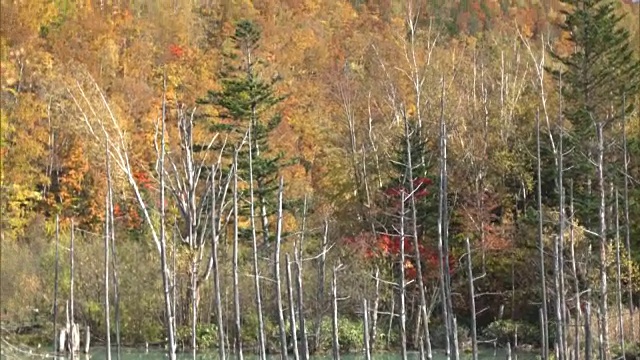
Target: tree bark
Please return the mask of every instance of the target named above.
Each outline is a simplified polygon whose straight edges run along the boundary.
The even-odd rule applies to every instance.
[[[371,360],[371,353],[369,333],[369,327],[368,314],[369,312],[367,300],[365,297],[363,300],[363,338],[364,350],[365,360]]]
[[[574,280],[574,294],[576,306],[574,341],[574,360],[579,360],[580,340],[580,326],[582,315],[582,309],[580,288],[580,284],[578,275],[575,248],[574,221],[575,217],[573,195],[573,180],[570,183],[570,219],[572,219],[570,223],[570,239],[571,263]]]
[[[298,315],[300,326],[299,334],[302,344],[302,360],[309,360],[309,349],[306,331],[306,323],[304,311],[303,280],[302,276],[303,272],[303,267],[302,258],[305,234],[306,230],[307,206],[307,198],[305,195],[304,203],[302,225],[300,238],[294,252],[295,256],[297,280],[296,282],[297,292]]]
[[[297,333],[296,320],[295,309],[294,294],[292,278],[291,271],[291,266],[290,255],[286,253],[286,282],[288,294],[289,310],[290,326],[291,330],[292,346],[293,354],[295,360],[300,360],[297,338]]]
[[[253,151],[249,151],[249,182],[250,204],[250,219],[252,231],[253,260],[254,274],[254,280],[255,298],[258,320],[258,342],[260,359],[265,360],[266,356],[265,342],[264,325],[262,306],[259,268],[258,259],[257,238],[255,218],[255,204],[253,177]],[[252,126],[250,126],[248,133],[249,143],[252,144]]]
[[[333,270],[332,283],[331,289],[332,293],[332,309],[333,313],[332,320],[332,344],[333,360],[340,360],[340,351],[338,321],[337,288],[337,273],[338,267],[333,266]]]
[[[168,348],[170,360],[176,360],[176,346],[174,322],[174,316],[170,292],[171,288],[169,270],[167,265],[166,242],[166,222],[165,199],[165,154],[166,150],[165,145],[165,140],[166,102],[166,75],[164,81],[163,101],[162,105],[161,144],[159,153],[160,195],[161,218],[160,221],[160,237],[159,242],[161,261],[161,268],[162,274],[166,316],[166,326],[169,344]],[[150,225],[153,223],[149,220]]]
[[[404,189],[401,191],[401,195],[400,226],[400,257],[399,261],[400,273],[400,280],[399,284],[400,290],[400,330],[401,352],[401,356],[403,360],[407,360],[407,345],[406,322],[406,290],[405,267],[405,207],[405,194]]]
[[[600,267],[600,282],[599,317],[600,328],[599,331],[599,345],[602,359],[608,360],[609,358],[608,323],[607,325],[608,313],[608,293],[606,268],[607,250],[607,243],[606,206],[606,194],[604,174],[604,142],[603,123],[596,123],[597,139],[597,168],[598,186],[600,198],[599,216],[600,224],[599,235],[600,249],[599,253]]]
[[[624,210],[625,232],[625,245],[628,254],[631,254],[630,235],[630,229],[631,225],[629,217],[629,170],[628,168],[630,160],[628,149],[626,129],[626,97],[623,93],[623,115],[622,120],[623,164],[624,171],[623,175],[624,179]],[[627,283],[628,300],[629,308],[630,320],[629,324],[630,328],[630,337],[635,339],[634,318],[634,309],[632,281],[632,263],[627,260],[627,271],[629,277]]]
[[[215,178],[212,178],[211,186],[212,190],[211,208],[212,236],[211,242],[212,248],[213,270],[213,295],[215,306],[216,319],[218,334],[218,355],[220,360],[226,360],[223,312],[221,298],[220,273],[218,254],[219,235],[218,230],[219,216],[216,210],[216,205]]]
[[[282,236],[283,208],[283,186],[284,188],[283,178],[281,177],[279,182],[277,223],[276,236],[276,247],[274,255],[274,264],[273,266],[276,291],[276,302],[278,314],[278,320],[280,340],[280,346],[281,356],[286,359],[288,351],[286,334],[286,330],[283,313],[282,297],[280,273],[280,255]]]
[[[415,189],[414,182],[412,158],[412,150],[411,146],[409,125],[406,117],[404,117],[405,137],[405,141],[407,149],[407,167],[409,175],[409,186],[411,206],[411,215],[412,235],[415,254],[415,260],[420,299],[419,313],[424,326],[424,333],[425,339],[429,337],[428,320],[426,310],[427,305],[423,278],[421,258],[419,241],[418,237],[417,212],[416,202],[414,194],[419,189]],[[416,334],[417,339],[421,338],[420,334]],[[418,324],[421,322],[418,319]],[[403,202],[405,201],[403,197]]]
[[[69,337],[68,341],[69,347],[70,359],[73,360],[75,357],[75,350],[77,345],[75,342],[75,328],[74,305],[74,277],[75,273],[74,268],[74,248],[75,228],[74,219],[71,219],[71,231],[70,254],[70,289],[69,312],[70,316],[69,329]]]
[[[616,292],[616,298],[618,314],[618,335],[622,354],[626,354],[625,343],[624,327],[622,309],[622,290],[621,277],[622,279],[621,270],[620,247],[620,238],[619,215],[619,198],[617,188],[615,191],[615,230],[616,264],[617,277],[616,282],[617,287]]]
[[[105,227],[104,250],[104,288],[105,292],[104,297],[106,347],[106,359],[111,360],[111,331],[110,324],[109,283],[110,279],[109,272],[109,257],[111,234],[110,235],[111,227],[110,220],[111,218],[110,213],[111,205],[110,207],[111,191],[110,166],[109,161],[108,148],[105,152],[106,158],[107,188],[107,193],[105,199]]]
[[[243,360],[241,324],[240,295],[239,292],[239,277],[238,254],[238,232],[239,234],[238,225],[239,220],[238,215],[238,150],[234,148],[233,171],[233,215],[234,219],[233,228],[233,261],[233,292],[234,314],[235,351],[237,360]]]
[[[542,342],[542,360],[548,360],[549,358],[548,320],[547,309],[547,300],[546,277],[543,234],[543,219],[542,198],[541,181],[542,183],[541,170],[541,154],[539,110],[536,114],[537,169],[537,183],[538,221],[538,243],[540,258],[540,268],[542,300],[542,318],[541,324],[543,337]]]
[[[473,266],[469,239],[467,236],[466,240],[467,262],[467,274],[468,278],[469,294],[471,317],[472,356],[472,360],[478,360],[478,348],[477,335],[476,318],[475,295],[474,283],[473,270]]]
[[[375,298],[373,304],[372,322],[370,336],[370,346],[373,350],[375,347],[377,336],[378,309],[379,307],[380,296],[379,292],[380,282],[379,276],[380,276],[379,268],[380,267],[376,266],[375,275]]]
[[[316,295],[316,316],[314,333],[315,337],[314,352],[319,350],[321,337],[321,326],[323,317],[324,303],[324,293],[326,273],[326,257],[328,242],[328,220],[325,219],[324,224],[324,228],[322,242],[322,251],[319,258],[318,271],[318,287]]]
[[[53,321],[54,353],[59,350],[58,342],[57,323],[58,308],[57,299],[58,295],[59,259],[59,232],[60,228],[59,219],[59,214],[56,214],[55,242],[55,257],[54,280],[54,285],[53,308]]]

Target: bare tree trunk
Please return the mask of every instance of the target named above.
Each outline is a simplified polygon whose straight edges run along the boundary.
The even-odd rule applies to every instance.
[[[302,277],[303,273],[303,267],[302,258],[305,234],[306,230],[307,208],[307,196],[305,196],[304,202],[301,234],[299,240],[299,242],[295,248],[294,255],[296,264],[297,278],[296,285],[297,291],[298,314],[300,326],[299,334],[302,344],[302,360],[309,360],[309,349],[306,331],[306,323],[304,311],[303,294],[303,281]]]
[[[445,204],[446,200],[445,196],[444,181],[444,148],[443,141],[444,135],[443,131],[444,113],[444,93],[441,100],[440,139],[440,176],[439,203],[438,226],[438,249],[441,293],[443,317],[445,326],[446,348],[446,356],[447,360],[451,359],[451,333],[447,303],[446,282],[444,264],[445,260],[444,255],[444,242],[446,221],[445,220],[445,211],[446,213]],[[442,86],[444,89],[444,84]]]
[[[580,325],[582,316],[582,309],[580,289],[580,285],[578,275],[576,257],[575,253],[574,222],[575,215],[574,211],[573,188],[573,180],[570,183],[570,240],[571,248],[570,246],[572,269],[574,280],[574,294],[576,306],[575,331],[574,336],[575,337],[573,346],[575,350],[574,355],[574,360],[579,360],[580,340]]]
[[[196,360],[197,338],[197,334],[196,329],[197,321],[198,299],[198,286],[197,282],[198,270],[196,254],[191,254],[190,285],[191,309],[191,343],[192,359]]]
[[[243,360],[241,325],[241,316],[240,303],[239,286],[238,249],[238,221],[239,223],[238,214],[238,150],[234,148],[233,171],[233,215],[234,219],[233,230],[233,271],[234,313],[235,350],[237,360]]]
[[[213,264],[212,268],[213,274],[213,295],[215,306],[216,319],[218,334],[218,355],[220,360],[226,360],[223,312],[221,300],[220,269],[218,255],[218,246],[219,242],[218,225],[219,221],[216,206],[215,177],[213,177],[211,183],[211,209],[212,237],[211,241],[212,247],[212,256]]]
[[[419,240],[418,227],[417,210],[415,197],[414,195],[417,190],[414,185],[413,167],[412,160],[412,151],[410,137],[411,136],[409,126],[406,117],[404,117],[405,135],[405,142],[407,149],[407,167],[409,175],[409,186],[411,205],[411,217],[412,233],[415,255],[415,260],[420,299],[420,309],[419,313],[425,328],[424,334],[425,340],[428,336],[429,332],[428,325],[429,327],[426,309],[427,304],[423,277]],[[416,333],[415,335],[417,339],[423,337]],[[418,324],[420,324],[420,320],[418,320]],[[412,131],[419,131],[415,129]],[[403,202],[405,201],[403,197]],[[402,215],[404,218],[404,213]]]
[[[316,295],[316,317],[314,329],[315,340],[314,348],[314,352],[319,350],[321,337],[321,327],[323,316],[324,294],[324,290],[326,274],[326,257],[328,242],[328,220],[325,219],[324,224],[324,228],[322,242],[322,251],[319,258],[318,270],[319,272],[318,279],[318,287]]]
[[[283,178],[281,177],[279,182],[278,203],[278,214],[276,236],[276,247],[274,255],[274,276],[276,291],[276,302],[278,314],[278,320],[280,339],[280,349],[282,358],[286,359],[288,351],[287,349],[286,328],[284,320],[281,289],[280,268],[280,255],[282,236],[283,208],[283,186],[284,188]]]
[[[629,203],[629,176],[628,167],[630,160],[629,153],[628,155],[626,128],[626,116],[625,112],[626,108],[626,96],[623,95],[623,116],[622,121],[623,161],[624,171],[623,175],[624,179],[624,210],[625,232],[625,245],[628,254],[631,254],[630,235]],[[635,339],[634,322],[634,309],[632,281],[632,263],[627,260],[627,266],[628,277],[627,285],[628,299],[630,318],[630,337]]]
[[[174,322],[174,316],[170,292],[171,288],[169,270],[167,266],[166,241],[166,222],[165,199],[165,173],[164,169],[165,163],[165,151],[166,153],[165,142],[166,100],[166,77],[165,75],[163,96],[161,134],[161,146],[159,154],[160,178],[160,205],[161,209],[160,230],[160,239],[159,243],[160,247],[161,267],[163,282],[163,288],[165,303],[167,335],[168,335],[169,346],[168,347],[170,360],[175,360],[176,356],[176,346]]]
[[[539,310],[539,315],[541,339],[541,344],[545,345],[545,340],[546,336],[547,336],[545,327],[543,311],[542,306]],[[495,356],[495,351],[496,343],[494,340],[493,344],[494,348],[494,354]]]
[[[111,330],[110,326],[109,285],[110,278],[109,273],[109,256],[111,235],[110,232],[111,228],[110,219],[111,219],[110,212],[111,187],[110,170],[108,148],[105,152],[106,158],[107,186],[107,192],[105,202],[105,229],[104,252],[104,288],[105,292],[104,297],[105,311],[106,357],[107,360],[111,360]]]
[[[379,277],[380,275],[379,268],[380,267],[376,266],[375,275],[375,297],[373,305],[372,322],[370,336],[370,347],[374,350],[377,337],[377,332],[378,312],[380,295],[379,294],[380,281]]]
[[[387,348],[388,348],[390,344],[390,340],[393,323],[393,322],[395,315],[395,296],[391,296],[391,309],[389,318],[389,322],[388,326],[386,339],[387,339],[386,344]]]
[[[444,112],[445,92],[445,81],[443,76],[441,79],[441,103],[440,126],[440,164],[441,168],[440,181],[439,232],[440,230],[438,250],[439,250],[441,274],[441,281],[443,288],[443,311],[447,332],[447,356],[452,356],[454,360],[459,360],[459,355],[454,343],[456,334],[454,333],[453,314],[449,273],[450,273],[449,265],[448,226],[448,218],[447,171],[447,130]]]
[[[608,311],[607,307],[608,295],[606,266],[607,250],[607,242],[606,207],[606,193],[604,175],[604,135],[603,131],[604,123],[596,124],[598,146],[597,163],[598,188],[600,193],[600,206],[599,210],[600,230],[599,239],[600,237],[600,249],[599,253],[600,267],[600,282],[599,320],[600,324],[599,335],[600,351],[604,360],[609,360],[609,354],[608,327],[607,325]]]
[[[58,289],[59,249],[59,232],[60,228],[59,219],[59,214],[56,214],[55,242],[55,258],[54,281],[54,288],[53,311],[53,321],[54,353],[56,353],[59,349],[57,327],[58,303],[57,305]]]
[[[74,248],[75,228],[74,219],[71,219],[71,231],[70,254],[70,289],[69,312],[70,316],[69,329],[69,342],[68,340],[69,347],[70,359],[73,360],[75,357],[75,350],[77,345],[75,342],[75,328],[74,305],[74,277],[75,273],[74,268]]]
[[[618,333],[622,354],[626,354],[625,343],[624,329],[622,309],[622,291],[621,276],[620,243],[619,213],[619,197],[617,189],[615,191],[615,228],[616,264],[617,276],[616,283],[617,287],[616,292],[616,298],[618,314],[618,323],[619,329]]]
[[[541,174],[541,157],[540,150],[541,146],[540,141],[540,129],[539,112],[536,112],[536,125],[537,147],[537,192],[539,217],[538,226],[538,243],[540,258],[540,268],[542,300],[542,318],[541,324],[543,337],[542,342],[542,360],[548,360],[549,358],[548,320],[547,309],[547,300],[546,277],[543,234],[543,220],[542,197],[541,183],[542,179]]]
[[[172,250],[171,254],[172,258],[172,266],[171,264],[172,272],[171,300],[172,302],[172,311],[174,315],[173,322],[173,328],[176,329],[178,328],[177,321],[177,304],[178,298],[177,293],[178,283],[177,272],[178,274],[177,259],[177,242],[176,235],[177,231],[174,231],[172,235]],[[175,223],[177,219],[174,218]]]
[[[337,288],[337,273],[338,267],[334,266],[333,268],[332,287],[331,285],[332,297],[332,308],[333,312],[332,321],[332,342],[333,360],[340,360],[340,353],[339,336],[338,321]]]
[[[258,337],[259,355],[261,360],[266,360],[265,338],[261,294],[260,278],[258,260],[257,237],[256,231],[254,198],[253,159],[251,148],[249,154],[249,182],[250,204],[250,219],[252,231],[253,260],[254,274],[254,280],[255,298],[258,320]],[[248,131],[249,144],[252,144],[252,125]]]
[[[369,334],[369,323],[368,318],[369,312],[367,300],[365,297],[363,300],[363,338],[364,350],[365,360],[371,360],[371,352]]]
[[[110,240],[111,250],[112,273],[113,281],[115,323],[116,339],[116,356],[118,360],[121,358],[121,347],[120,324],[120,303],[119,278],[117,268],[117,257],[115,239],[115,226],[114,215],[113,192],[113,187],[111,183],[111,175],[110,171],[107,175],[109,184],[109,206],[108,215],[110,219],[111,229],[111,236]]]
[[[86,326],[85,329],[85,335],[84,352],[85,354],[89,354],[90,346],[90,326]]]
[[[400,228],[400,258],[399,262],[400,268],[400,280],[399,284],[400,290],[400,329],[401,355],[403,360],[407,360],[407,345],[406,322],[406,291],[405,268],[405,259],[406,255],[405,252],[405,202],[406,196],[403,188],[401,193]]]
[[[585,342],[585,360],[591,360],[592,350],[592,338],[590,322],[591,322],[591,306],[590,295],[588,292],[585,307],[585,322],[584,326]]]
[[[565,318],[564,285],[564,242],[565,220],[565,205],[563,177],[564,166],[563,141],[563,135],[562,116],[559,116],[557,125],[558,131],[558,149],[557,154],[558,174],[557,183],[559,199],[559,208],[558,235],[555,242],[554,251],[554,279],[556,286],[556,306],[557,334],[557,343],[559,347],[559,356],[558,360],[564,360],[567,355],[567,350],[565,332]],[[561,107],[560,112],[562,112],[562,102]]]
[[[474,282],[473,271],[473,266],[469,239],[467,236],[466,241],[466,246],[468,263],[467,266],[467,271],[469,290],[470,308],[471,314],[471,318],[472,354],[472,360],[478,360],[478,351],[477,334],[476,319],[475,296]]]
[[[296,316],[295,313],[294,293],[292,281],[290,255],[286,253],[286,283],[288,291],[289,311],[290,322],[292,343],[292,348],[295,360],[300,360],[297,338]]]

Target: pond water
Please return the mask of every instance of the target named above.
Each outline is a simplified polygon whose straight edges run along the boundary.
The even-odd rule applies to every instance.
[[[147,350],[136,348],[122,348],[120,360],[159,360],[168,358],[162,350],[152,349]],[[5,348],[0,356],[1,359],[43,359],[43,353],[35,350],[33,355],[20,351],[9,351]],[[480,360],[505,360],[507,357],[505,350],[481,349],[479,355]],[[75,357],[79,360],[98,359],[106,359],[106,352],[105,348],[94,348],[90,354],[81,354]],[[392,353],[381,353],[372,355],[372,360],[396,360],[401,359],[400,354]],[[528,352],[524,353],[521,352],[512,354],[512,360],[534,360],[538,358],[537,354]],[[218,359],[217,352],[213,351],[199,352],[196,360],[213,360]],[[366,358],[361,354],[344,354],[340,356],[342,360],[363,360]],[[182,352],[177,354],[177,359],[183,360],[192,359],[191,352]],[[435,351],[433,355],[433,360],[445,360],[446,358],[442,352]],[[312,357],[310,359],[317,360],[328,360],[332,358],[331,354]],[[415,352],[410,352],[408,358],[410,360],[414,360],[419,359],[419,354]],[[250,360],[256,360],[257,356],[250,354],[246,354],[243,359]],[[471,354],[466,353],[462,355],[462,359],[471,359]],[[268,359],[273,360],[280,359],[279,355],[268,356]],[[116,350],[112,349],[112,359],[117,359]],[[229,360],[236,359],[233,357],[229,357]],[[293,359],[292,354],[288,358]],[[58,359],[64,359],[62,356]]]

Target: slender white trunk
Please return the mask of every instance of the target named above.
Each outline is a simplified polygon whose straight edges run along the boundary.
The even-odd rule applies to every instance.
[[[291,271],[291,266],[290,255],[286,253],[286,282],[288,294],[289,309],[289,313],[291,333],[293,355],[295,360],[300,360],[297,338],[296,316],[295,313],[294,292]]]
[[[478,360],[478,348],[477,335],[476,318],[475,295],[474,282],[472,257],[470,244],[468,236],[466,239],[467,263],[467,274],[468,278],[469,294],[471,317],[472,356],[472,360]]]
[[[373,305],[372,322],[370,336],[370,345],[372,349],[375,348],[375,345],[377,337],[377,332],[378,312],[380,296],[379,292],[380,288],[380,278],[379,280],[380,273],[379,268],[380,267],[376,266],[375,275],[375,297]]]
[[[541,181],[542,183],[541,170],[541,146],[539,112],[536,113],[537,159],[537,194],[538,210],[539,214],[538,219],[538,243],[540,259],[540,267],[542,302],[542,317],[541,321],[542,333],[542,360],[549,360],[549,354],[548,322],[547,307],[547,300],[546,277],[543,234],[543,219],[542,198]]]
[[[562,116],[558,116],[558,149],[557,153],[558,175],[557,183],[559,199],[559,215],[556,254],[554,265],[556,272],[555,277],[556,285],[557,341],[560,351],[560,356],[558,360],[564,360],[567,356],[568,351],[566,343],[566,321],[565,317],[566,311],[566,305],[564,297],[564,284],[564,243],[565,221],[565,205],[564,180],[563,173],[564,171],[563,136]]]
[[[238,150],[234,148],[233,173],[233,215],[234,219],[233,232],[233,284],[234,320],[235,346],[236,358],[239,360],[243,360],[242,338],[241,327],[241,312],[240,305],[239,282],[238,251],[238,221],[239,223],[238,214]]]
[[[337,275],[338,267],[333,266],[333,270],[332,283],[331,289],[332,293],[332,308],[333,312],[332,321],[332,342],[333,360],[340,360],[340,354],[339,335],[338,324],[337,285]]]
[[[69,334],[68,332],[69,340],[68,342],[69,346],[70,358],[73,360],[75,357],[75,350],[77,345],[75,342],[75,328],[74,305],[74,277],[75,273],[74,268],[74,249],[75,227],[74,219],[71,219],[71,231],[70,254],[70,289],[69,312],[70,319],[69,324]]]
[[[600,352],[603,360],[609,360],[608,323],[607,325],[608,313],[608,294],[606,266],[607,260],[607,243],[606,206],[606,196],[604,168],[604,137],[603,128],[604,124],[596,123],[597,137],[597,168],[598,186],[600,198],[599,216],[600,224],[600,232],[599,236],[600,244],[599,258],[600,262],[600,282],[599,318],[600,328],[599,334],[600,344]]]
[[[584,324],[585,344],[585,360],[591,360],[592,350],[592,346],[591,321],[591,307],[590,292],[589,290],[586,297],[585,308]]]
[[[408,181],[411,204],[411,215],[412,235],[415,254],[414,253],[420,299],[420,309],[419,313],[424,325],[424,339],[429,338],[428,320],[426,310],[427,304],[422,269],[420,247],[418,235],[418,220],[417,216],[418,210],[416,205],[415,192],[419,189],[415,189],[414,180],[412,158],[413,152],[412,145],[410,140],[411,134],[406,116],[404,119],[405,131],[405,142],[407,150],[407,166],[409,177]],[[416,338],[418,339],[422,338],[421,334],[416,333]],[[418,320],[418,324],[420,324],[420,320]],[[417,131],[415,128],[413,131]],[[427,186],[423,184],[422,186]]]
[[[258,259],[257,238],[255,216],[255,206],[253,170],[253,152],[250,148],[249,155],[249,182],[250,204],[250,219],[252,231],[253,261],[255,298],[258,320],[258,337],[259,355],[261,360],[266,360],[266,355],[265,343],[264,324],[262,306],[259,268]],[[251,126],[248,132],[249,143],[252,144],[252,128]]]
[[[369,323],[368,318],[369,312],[367,300],[365,297],[363,300],[363,338],[364,350],[365,360],[371,360],[371,353],[369,333]]]
[[[278,314],[278,320],[280,340],[280,346],[281,356],[286,359],[287,355],[287,347],[286,330],[283,313],[282,295],[280,273],[280,254],[282,237],[283,209],[283,186],[284,188],[283,178],[281,177],[279,182],[278,201],[278,205],[276,237],[276,247],[274,255],[274,276],[276,291],[276,302]]]
[[[111,237],[110,242],[111,248],[112,276],[113,278],[114,306],[116,341],[116,356],[118,360],[121,358],[121,347],[120,324],[120,303],[119,278],[117,268],[117,257],[115,239],[115,226],[114,215],[113,192],[112,185],[109,185],[109,213],[111,228]],[[107,175],[110,183],[111,174],[109,172]]]
[[[166,103],[166,76],[165,78],[162,109],[161,142],[159,156],[160,156],[159,163],[160,167],[159,171],[160,175],[160,205],[161,209],[160,214],[160,237],[159,241],[161,261],[161,267],[165,305],[167,335],[169,344],[168,348],[170,360],[175,360],[176,356],[176,346],[174,322],[175,313],[173,311],[170,290],[171,290],[170,277],[170,272],[167,265],[166,242],[166,231],[165,182],[165,141]]]
[[[325,219],[324,224],[324,228],[322,242],[322,251],[319,258],[318,269],[318,286],[316,294],[316,314],[314,334],[315,338],[314,351],[318,351],[320,346],[321,334],[321,327],[324,309],[324,298],[326,271],[326,255],[328,247],[328,231],[329,229],[328,220]]]
[[[218,250],[219,238],[218,227],[219,221],[216,209],[216,191],[215,176],[212,176],[211,189],[212,198],[211,203],[212,240],[211,238],[212,250],[212,257],[213,263],[212,267],[213,275],[213,294],[215,307],[216,319],[218,334],[218,355],[220,360],[226,360],[223,312],[221,298],[220,273],[220,269],[218,255]]]
[[[110,279],[109,274],[109,255],[111,234],[110,233],[111,228],[110,219],[111,218],[110,213],[111,205],[110,207],[111,191],[109,155],[108,151],[105,151],[106,159],[107,185],[107,193],[105,197],[105,227],[104,250],[104,288],[105,292],[104,296],[105,324],[106,348],[106,359],[111,360],[111,331],[110,324],[109,283]]]
[[[399,284],[400,288],[400,329],[401,351],[402,360],[407,360],[407,345],[406,322],[406,291],[405,268],[405,256],[406,258],[405,249],[405,194],[404,187],[401,191],[400,230],[400,257],[399,261],[400,269],[400,280]]]
[[[454,316],[451,295],[449,260],[448,229],[448,197],[447,180],[448,176],[447,167],[447,128],[445,118],[445,80],[442,76],[441,81],[442,90],[441,88],[440,142],[440,191],[439,222],[439,242],[438,247],[440,259],[441,280],[443,299],[443,315],[445,319],[447,334],[447,356],[451,357],[455,360],[459,360],[459,354],[455,344],[456,332],[453,319]]]
[[[626,96],[623,95],[623,116],[622,121],[623,161],[624,171],[623,175],[624,179],[624,191],[623,195],[624,207],[625,237],[625,246],[628,254],[631,254],[630,235],[630,229],[631,225],[629,215],[629,178],[628,167],[630,160],[627,147],[626,122],[626,116],[625,112],[626,106]],[[627,273],[628,277],[627,282],[628,302],[630,317],[629,327],[630,331],[630,337],[635,339],[634,318],[634,309],[632,279],[632,262],[627,261]]]
[[[582,315],[582,308],[579,277],[577,269],[577,264],[576,260],[575,247],[574,221],[575,215],[574,211],[573,190],[573,180],[570,183],[570,239],[571,263],[574,280],[574,294],[576,306],[574,341],[573,348],[574,346],[574,360],[579,360],[580,340],[580,327]]]
[[[300,326],[299,334],[302,344],[302,360],[309,360],[309,352],[308,341],[306,331],[306,323],[304,311],[303,294],[303,267],[302,258],[305,234],[306,230],[307,204],[307,198],[305,195],[304,203],[302,225],[300,238],[294,252],[295,256],[297,279],[296,283],[297,291],[297,295],[298,315]]]
[[[444,255],[444,242],[446,222],[445,217],[446,198],[444,186],[444,179],[445,175],[444,168],[445,164],[444,157],[444,146],[443,142],[444,136],[443,126],[444,122],[444,94],[442,94],[441,104],[440,133],[440,174],[439,203],[438,226],[438,248],[439,264],[441,296],[443,317],[445,326],[446,348],[446,356],[447,360],[451,359],[451,333],[447,303],[446,280],[444,264],[445,260]],[[444,84],[441,86],[444,88]]]
[[[55,242],[55,252],[54,285],[53,313],[54,353],[56,353],[59,349],[57,328],[57,324],[58,306],[57,306],[58,288],[59,250],[59,233],[60,227],[59,220],[59,216],[60,215],[56,214]]]
[[[622,309],[622,290],[621,277],[622,279],[621,271],[620,248],[620,239],[619,216],[619,198],[617,188],[615,191],[615,229],[616,263],[617,278],[616,283],[617,287],[616,296],[618,315],[618,335],[622,354],[626,354],[625,343],[624,327]]]

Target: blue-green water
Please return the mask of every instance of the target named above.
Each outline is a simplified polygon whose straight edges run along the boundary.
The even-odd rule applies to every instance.
[[[120,354],[120,360],[155,360],[166,359],[167,355],[162,350],[154,349],[147,350],[136,348],[122,348]],[[41,349],[32,349],[33,354],[28,354],[28,349],[9,349],[3,347],[0,359],[41,359],[47,354]],[[504,360],[508,358],[505,350],[481,349],[479,355],[479,359],[484,360]],[[106,352],[105,348],[95,348],[88,354],[81,354],[76,356],[77,360],[100,359],[106,359]],[[372,356],[372,360],[398,360],[402,358],[399,353],[379,353]],[[196,357],[197,360],[216,360],[219,358],[216,351],[208,351],[206,352],[199,352]],[[511,355],[513,360],[534,360],[538,357],[533,353],[528,353],[516,352]],[[340,356],[342,360],[363,360],[366,358],[361,354],[344,354]],[[189,352],[181,352],[177,354],[177,359],[183,360],[192,359],[192,354]],[[433,360],[445,360],[446,358],[442,352],[434,352],[433,356]],[[310,359],[317,360],[328,360],[332,358],[331,354],[312,357]],[[408,358],[410,360],[414,360],[419,359],[419,354],[415,352],[410,352]],[[254,360],[258,358],[254,355],[246,354],[243,359],[250,360]],[[471,354],[464,353],[461,358],[464,359],[471,359]],[[117,359],[117,352],[115,348],[112,351],[112,359]],[[280,359],[280,355],[274,355],[267,358],[273,360]],[[232,360],[236,358],[232,356],[228,358]],[[291,354],[288,359],[294,359]],[[64,357],[58,357],[60,360]]]

